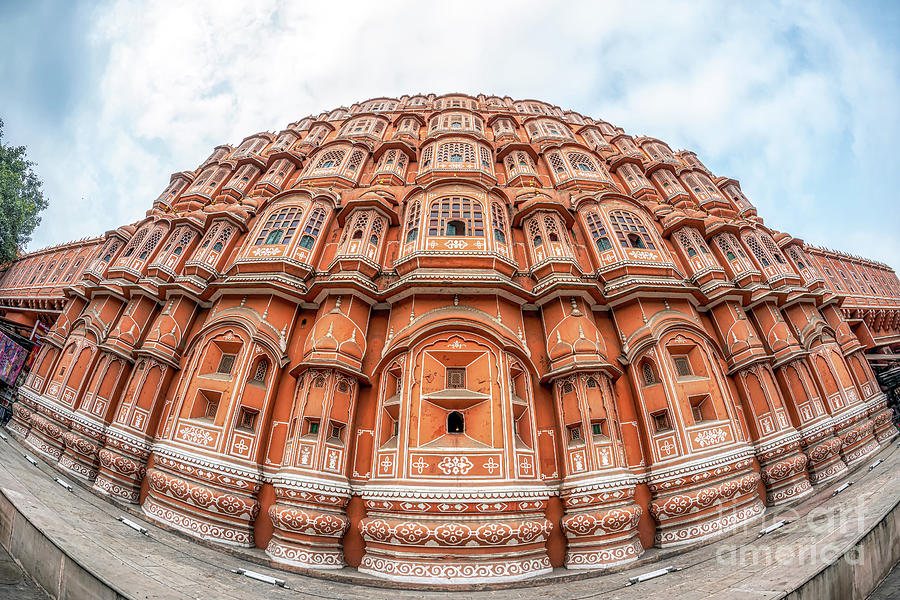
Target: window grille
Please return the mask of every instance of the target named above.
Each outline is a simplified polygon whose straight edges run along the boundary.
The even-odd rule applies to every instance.
[[[586,214],[586,220],[591,237],[597,247],[598,251],[603,252],[612,248],[607,232],[598,213],[593,211]]]
[[[775,261],[781,265],[785,265],[785,262],[781,252],[780,251],[772,238],[767,234],[764,233],[760,235],[763,243],[770,254],[775,260]]]
[[[573,169],[577,173],[599,173],[598,169],[593,160],[586,154],[575,152],[571,152],[566,155],[569,162]]]
[[[698,253],[691,242],[690,238],[684,230],[679,230],[676,235],[678,241],[686,253],[689,258],[694,257],[698,255]]]
[[[257,411],[249,409],[245,407],[241,407],[239,417],[239,422],[238,426],[245,429],[254,430],[258,413]]]
[[[695,246],[699,249],[701,253],[708,255],[711,254],[707,244],[695,229],[689,227],[689,232],[692,240]]]
[[[146,260],[155,248],[162,238],[163,232],[162,228],[156,228],[151,234],[143,245],[138,256],[138,260]]]
[[[652,367],[649,363],[645,362],[642,366],[642,375],[643,381],[645,386],[653,385],[657,383],[655,375]]]
[[[223,229],[216,239],[216,240],[212,247],[212,252],[221,252],[224,248],[227,243],[234,232],[235,231],[233,227],[229,226]]]
[[[319,234],[321,228],[324,222],[325,215],[325,211],[322,207],[317,207],[308,218],[304,228],[302,237],[300,239],[299,246],[308,249],[312,248]]]
[[[385,221],[381,218],[377,218],[373,223],[371,230],[369,242],[373,246],[377,246],[383,232]]]
[[[564,179],[566,176],[566,168],[563,160],[559,153],[553,153],[549,155],[548,159],[550,163],[551,169],[556,175],[558,179]]]
[[[268,367],[268,363],[265,359],[261,359],[258,363],[252,379],[253,382],[261,383],[265,383]]]
[[[772,265],[768,258],[765,251],[754,234],[747,233],[742,237],[747,244],[753,254],[764,268],[765,267]]]
[[[419,201],[417,200],[407,208],[406,225],[406,232],[405,243],[409,244],[415,240],[418,234],[419,223],[421,206]]]
[[[355,174],[360,167],[363,161],[364,157],[364,153],[360,150],[354,151],[349,160],[346,168],[347,172],[351,174]]]
[[[481,146],[479,150],[482,168],[491,171],[493,163],[492,158],[491,152],[485,147]]]
[[[693,375],[691,368],[689,360],[686,356],[674,356],[673,359],[676,368],[676,372],[679,377],[687,377]]]
[[[128,244],[123,254],[117,262],[118,265],[127,262],[125,259],[130,257],[134,253],[136,249],[143,241],[149,232],[149,227],[145,227],[135,233],[135,234]]]
[[[615,232],[620,245],[624,248],[643,248],[655,250],[655,245],[647,229],[639,217],[629,212],[622,210],[610,211],[609,216],[612,223],[612,227]]]
[[[466,372],[465,368],[447,368],[446,373],[447,389],[464,389],[466,386]]]
[[[458,142],[445,142],[438,145],[437,160],[437,164],[457,164],[461,163],[469,165],[475,162],[475,158],[474,145],[470,143]]]
[[[505,208],[498,202],[493,202],[491,206],[491,210],[494,232],[494,240],[500,243],[506,243],[506,225]]]
[[[652,413],[651,416],[655,432],[659,432],[667,430],[671,428],[669,423],[668,412],[665,410]]]
[[[299,224],[303,211],[301,207],[285,207],[271,214],[259,234],[254,245],[271,244],[288,244],[291,240]]]
[[[570,440],[574,442],[576,441],[580,441],[582,437],[581,434],[581,430],[580,426],[572,426],[568,428]]]
[[[436,236],[445,234],[448,224],[452,221],[460,221],[465,224],[466,235],[472,237],[479,237],[484,235],[482,206],[478,201],[465,197],[448,197],[434,201],[431,205],[428,236]]]
[[[313,173],[320,172],[330,172],[337,171],[344,159],[347,150],[330,150],[325,152],[322,156],[318,158],[313,169]]]
[[[232,354],[222,354],[218,367],[216,372],[220,374],[229,374],[231,373],[236,359],[236,355]]]

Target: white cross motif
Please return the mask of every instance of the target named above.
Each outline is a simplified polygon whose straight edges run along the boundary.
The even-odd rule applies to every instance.
[[[392,459],[388,456],[384,456],[380,463],[379,463],[381,467],[382,471],[386,473],[390,471],[392,464]]]
[[[420,456],[411,466],[416,470],[418,474],[421,474],[426,467],[428,466],[424,458]]]
[[[529,476],[532,468],[530,460],[523,456],[520,461],[519,466],[522,473]]]
[[[239,438],[238,442],[234,445],[235,449],[241,454],[244,454],[245,452],[249,447],[243,438]]]
[[[660,447],[661,453],[667,457],[674,449],[674,445],[671,440],[666,440]]]
[[[488,471],[488,473],[492,475],[493,473],[500,465],[495,462],[493,457],[490,457],[487,462],[483,463],[483,468]]]

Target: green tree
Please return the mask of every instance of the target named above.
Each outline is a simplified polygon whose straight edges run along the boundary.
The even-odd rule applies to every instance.
[[[27,159],[25,147],[7,145],[3,143],[3,122],[0,118],[0,264],[16,259],[19,251],[30,241],[31,234],[40,222],[40,212],[49,206],[41,189],[42,183],[32,169],[35,164]]]

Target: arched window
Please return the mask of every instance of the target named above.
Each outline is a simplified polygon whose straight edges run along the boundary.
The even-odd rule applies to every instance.
[[[771,266],[771,262],[768,257],[768,256],[757,238],[753,233],[747,232],[741,236],[755,257],[763,267]]]
[[[43,264],[39,264],[37,268],[37,269],[29,282],[29,285],[34,284],[34,283],[36,279],[43,269],[45,265]]]
[[[299,242],[300,247],[308,249],[312,248],[318,236],[325,219],[325,210],[321,207],[317,207],[308,218]]]
[[[525,152],[521,151],[517,151],[507,155],[504,162],[509,179],[525,174],[535,175],[535,166],[529,155]]]
[[[323,153],[314,164],[316,164],[311,171],[315,173],[327,171],[336,171],[340,166],[344,159],[346,152],[345,150],[330,150]]]
[[[258,362],[251,381],[255,383],[265,384],[268,367],[268,361],[264,358]]]
[[[194,232],[187,228],[185,228],[178,236],[174,246],[171,251],[170,256],[180,256],[192,240],[194,236]],[[173,240],[176,238],[173,235]]]
[[[683,250],[685,251],[686,255],[690,258],[696,257],[698,254],[697,250],[694,247],[686,231],[683,229],[677,232],[676,237]]]
[[[701,253],[705,255],[709,255],[710,251],[708,246],[696,229],[689,228],[689,232],[692,240],[695,246],[699,249]]]
[[[369,243],[372,248],[377,248],[379,242],[384,229],[385,221],[384,219],[379,217],[373,222],[369,238]]]
[[[788,251],[791,258],[797,267],[801,272],[806,271],[812,275],[810,276],[815,276],[816,272],[811,262],[805,256],[801,250],[794,246],[791,246]]]
[[[222,231],[217,237],[215,241],[212,246],[212,251],[217,253],[222,251],[229,240],[231,236],[234,232],[234,228],[230,226],[226,226]]]
[[[134,253],[136,249],[143,241],[149,231],[149,227],[145,227],[135,233],[134,237],[131,239],[122,255],[117,262],[117,264],[123,264],[128,261],[124,259],[130,258]]]
[[[271,214],[261,230],[254,244],[255,245],[284,245],[290,242],[299,224],[303,211],[301,207],[285,207]]]
[[[506,244],[506,210],[500,203],[495,201],[491,205],[491,211],[494,240],[502,244]]]
[[[83,257],[80,257],[75,260],[66,276],[67,281],[71,280],[77,275],[79,268],[83,262]]]
[[[439,145],[437,156],[437,163],[465,163],[470,164],[475,162],[475,152],[474,145],[470,143],[460,142],[447,142]]]
[[[763,243],[770,254],[779,265],[786,265],[785,261],[781,252],[778,248],[773,239],[767,233],[761,233],[760,237]]]
[[[507,118],[500,118],[495,121],[492,126],[495,138],[498,138],[506,136],[515,136],[516,129],[511,120]]]
[[[351,155],[347,163],[346,170],[350,175],[355,175],[359,170],[364,160],[365,156],[362,150],[355,150]]]
[[[575,172],[598,173],[598,169],[592,158],[583,153],[577,152],[569,152],[566,156],[570,164]]]
[[[355,214],[351,225],[347,228],[346,232],[349,232],[348,241],[361,240],[369,222],[370,213],[367,211],[360,211]]]
[[[447,421],[447,433],[454,434],[461,434],[465,432],[465,423],[463,414],[457,411],[453,411],[448,414]]]
[[[643,362],[641,368],[641,376],[644,386],[649,386],[658,383],[656,376],[652,367],[649,362]]]
[[[609,213],[610,219],[620,245],[624,248],[648,249],[655,250],[655,245],[649,232],[645,226],[641,218],[627,211],[621,210],[614,210]]]
[[[478,201],[465,197],[448,197],[434,201],[431,205],[428,236],[458,236],[479,237],[484,235],[482,206]]]
[[[221,227],[221,223],[215,223],[208,231],[201,242],[200,249],[204,250],[209,247],[212,241],[217,234]]]
[[[526,222],[526,227],[531,244],[535,262],[540,262],[551,257],[572,257],[571,248],[558,215],[554,213],[541,211]]]
[[[565,139],[574,139],[574,136],[567,125],[548,119],[539,119],[527,122],[526,129],[532,139],[550,138]]]
[[[420,214],[421,208],[420,202],[417,200],[408,206],[405,225],[406,230],[405,243],[409,244],[415,241],[418,235]]]
[[[396,173],[402,177],[405,172],[407,161],[407,155],[398,149],[391,149],[383,154],[376,167],[376,173]]]
[[[724,254],[727,260],[732,261],[736,261],[738,256],[746,260],[747,257],[736,238],[731,234],[722,234],[713,239]]]
[[[559,153],[554,152],[550,154],[548,158],[552,172],[557,175],[557,179],[561,179],[565,178],[566,172],[566,168],[563,159]]]
[[[595,210],[586,214],[586,220],[591,237],[599,252],[603,252],[611,249],[612,246],[607,232],[599,214]]]
[[[138,260],[146,260],[161,240],[163,235],[163,228],[158,227],[152,231],[152,232],[142,246],[139,254],[138,255]]]
[[[421,159],[422,169],[429,168],[432,164],[432,162],[434,147],[433,145],[428,145],[422,152]]]
[[[56,261],[52,260],[44,272],[40,279],[38,283],[43,284],[47,279],[56,265]]]
[[[528,227],[529,234],[532,241],[532,246],[536,249],[543,245],[543,237],[540,226],[539,222],[535,219],[531,219],[529,222]]]

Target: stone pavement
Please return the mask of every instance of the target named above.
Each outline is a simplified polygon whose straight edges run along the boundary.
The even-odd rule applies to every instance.
[[[865,465],[843,480],[815,491],[815,495],[795,506],[767,512],[765,523],[699,548],[684,552],[649,550],[641,564],[613,574],[580,573],[558,569],[550,576],[490,590],[472,588],[454,592],[444,588],[390,589],[391,584],[347,569],[329,574],[327,579],[267,568],[262,550],[226,552],[199,543],[145,521],[139,521],[150,533],[147,537],[115,520],[117,516],[137,517],[75,484],[71,493],[53,481],[56,476],[75,483],[9,437],[9,442],[0,442],[0,491],[28,522],[79,565],[125,597],[136,600],[177,599],[191,600],[228,599],[240,600],[301,598],[365,600],[462,597],[478,600],[507,600],[522,598],[607,598],[634,600],[653,598],[756,600],[780,598],[804,584],[856,544],[873,528],[899,540],[895,528],[900,521],[900,451],[893,442],[877,456],[885,461],[870,472]],[[900,540],[885,544],[876,539],[876,552],[865,551],[850,562],[855,577],[872,573],[866,592],[885,574],[887,554],[900,555]],[[230,572],[240,567],[286,580],[286,588],[275,587]],[[682,570],[628,587],[629,577],[668,565]],[[856,593],[843,594],[847,581],[830,581],[820,576],[815,581],[843,597],[862,596]],[[760,527],[784,518],[792,522],[757,540]],[[855,482],[837,497],[831,493],[846,480]],[[10,514],[0,514],[0,530],[9,530]],[[39,460],[37,468],[24,459],[23,452]]]
[[[21,568],[4,549],[0,546],[0,600],[49,600],[49,596],[41,590],[27,574],[23,572]]]
[[[890,573],[885,579],[868,598],[868,600],[895,600],[900,598],[900,564],[894,566]]]

